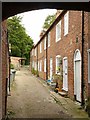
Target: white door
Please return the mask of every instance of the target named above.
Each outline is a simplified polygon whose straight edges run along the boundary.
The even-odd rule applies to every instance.
[[[52,80],[53,70],[52,58],[50,58],[50,80]]]
[[[66,56],[63,60],[63,90],[68,91],[68,73],[67,75],[68,71],[68,66],[67,59]]]
[[[74,95],[76,96],[76,100],[80,102],[81,102],[81,55],[79,50],[78,49],[75,53],[75,54],[74,58],[75,56],[74,61]]]
[[[76,61],[75,64],[75,82],[76,82],[75,87],[76,91],[75,89],[76,93],[76,100],[81,101],[81,87],[80,74],[80,61]]]

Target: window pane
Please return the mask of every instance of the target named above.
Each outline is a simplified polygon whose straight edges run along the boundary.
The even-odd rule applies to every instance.
[[[48,48],[50,45],[50,31],[48,34]]]
[[[44,59],[44,72],[46,72],[46,59]]]
[[[67,12],[64,16],[64,35],[68,34],[68,24],[69,20],[67,19],[69,19],[68,14],[70,13]]]
[[[56,42],[60,40],[61,36],[61,20],[56,26]]]

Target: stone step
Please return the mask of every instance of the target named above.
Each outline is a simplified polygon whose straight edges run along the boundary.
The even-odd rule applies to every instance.
[[[62,91],[59,91],[58,94],[64,97],[67,97],[67,93]]]
[[[51,86],[56,86],[56,83],[52,82],[51,81]]]

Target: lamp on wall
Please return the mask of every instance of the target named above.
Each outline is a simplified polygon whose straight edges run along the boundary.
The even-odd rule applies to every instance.
[[[78,35],[76,35],[76,43],[78,43]]]

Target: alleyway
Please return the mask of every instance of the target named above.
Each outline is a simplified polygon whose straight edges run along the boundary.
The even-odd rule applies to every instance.
[[[52,96],[49,89],[42,84],[39,79],[32,75],[26,68],[22,68],[21,70],[16,72],[16,75],[15,80],[12,85],[11,92],[11,96],[8,96],[8,113],[9,113],[11,117],[16,118],[68,118],[68,120],[72,117],[70,113],[65,110],[66,109],[61,106],[63,105],[58,104]],[[84,115],[84,117],[87,117],[87,116]],[[82,118],[84,118],[83,117],[81,114]]]

